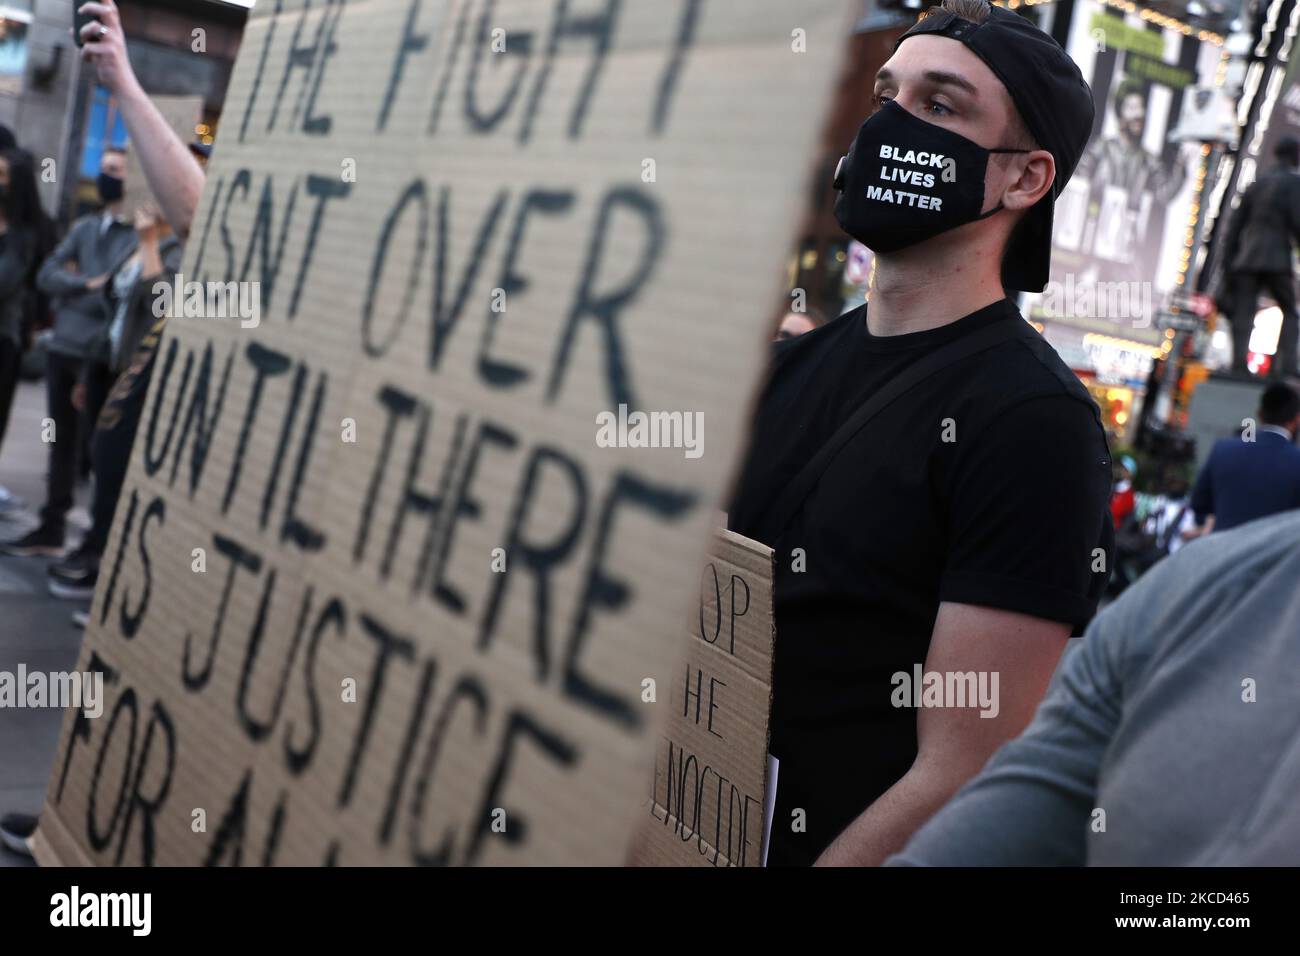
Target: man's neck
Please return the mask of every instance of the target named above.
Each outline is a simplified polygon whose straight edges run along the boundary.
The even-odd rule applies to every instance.
[[[121,218],[122,206],[122,201],[106,204],[103,211],[104,215],[112,219],[116,220]]]
[[[874,336],[891,336],[934,329],[954,322],[1006,297],[1001,281],[999,258],[992,249],[982,256],[978,250],[964,250],[960,265],[954,265],[951,256],[921,256],[907,255],[911,250],[878,259],[866,318],[868,330]],[[946,263],[936,267],[937,260]]]

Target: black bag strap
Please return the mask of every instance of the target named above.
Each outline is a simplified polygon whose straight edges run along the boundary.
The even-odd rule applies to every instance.
[[[768,525],[774,528],[772,541],[780,536],[814,487],[835,455],[873,419],[897,399],[936,373],[956,363],[1021,335],[1022,319],[999,321],[979,331],[952,341],[909,366],[870,396],[830,438],[785,487],[770,510],[776,522]]]

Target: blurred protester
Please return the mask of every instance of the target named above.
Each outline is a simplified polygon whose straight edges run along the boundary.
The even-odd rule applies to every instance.
[[[50,590],[57,597],[86,601],[93,596],[99,566],[125,476],[155,352],[167,316],[158,317],[154,308],[160,294],[154,288],[179,272],[183,247],[155,208],[145,206],[136,211],[134,223],[139,245],[115,271],[107,285],[113,314],[109,329],[109,365],[116,383],[108,397],[93,436],[92,453],[95,481],[91,507],[92,526],[79,545],[67,558],[50,566],[48,573]]]
[[[118,9],[112,1],[83,3],[78,10],[98,19],[83,26],[81,33],[84,43],[81,56],[95,67],[97,81],[108,90],[127,128],[130,142],[142,168],[150,190],[158,202],[161,213],[181,240],[187,238],[203,189],[204,175],[194,151],[178,137],[141,86],[131,67]]]
[[[64,250],[63,264],[79,271],[62,274],[46,265],[41,272],[42,286],[53,294],[65,295],[64,335],[61,340],[58,314],[48,379],[51,414],[56,426],[56,441],[51,443],[51,464],[47,500],[39,526],[23,538],[0,547],[6,553],[55,555],[62,553],[65,514],[71,506],[75,479],[77,410],[73,402],[73,391],[82,396],[89,421],[93,424],[109,380],[98,373],[102,368],[64,360],[81,354],[80,336],[71,333],[85,331],[92,322],[96,331],[103,332],[108,325],[107,299],[99,293],[107,279],[106,269],[121,262],[134,238],[134,226],[115,219],[111,226],[100,227],[116,234],[117,250],[95,248],[95,262],[83,261],[71,253],[74,248],[85,256],[81,241],[96,238],[86,219],[61,244],[52,261]],[[129,62],[118,9],[112,1],[83,3],[78,10],[97,19],[82,26],[82,57],[95,68],[97,81],[107,88],[120,112],[150,188],[166,220],[179,238],[187,237],[202,191],[204,176],[197,154],[178,138],[138,82]],[[109,214],[120,208],[122,167],[119,154],[106,151],[100,183]],[[90,337],[95,346],[103,345],[103,336]],[[76,310],[65,299],[76,299]],[[76,375],[68,382],[74,364]]]
[[[1300,142],[1291,137],[1283,137],[1274,148],[1277,166],[1259,177],[1243,194],[1224,241],[1233,342],[1232,371],[1244,375],[1249,374],[1247,355],[1261,290],[1270,294],[1282,312],[1282,325],[1272,374],[1297,376],[1297,317],[1292,258],[1293,242],[1300,241]]]
[[[54,226],[40,204],[36,182],[34,157],[28,152],[10,146],[0,150],[0,449],[4,442],[22,361],[38,299],[33,281],[40,263],[54,245]],[[22,503],[5,488],[0,487],[0,515],[21,509]]]
[[[947,0],[903,35],[876,78],[873,111],[836,172],[836,215],[843,229],[877,254],[872,299],[812,334],[776,344],[771,376],[759,403],[749,454],[729,515],[730,527],[777,550],[771,751],[780,762],[769,864],[877,864],[904,845],[910,834],[1030,720],[1072,631],[1089,621],[1106,581],[1092,567],[1111,546],[1109,454],[1099,412],[1084,387],[1008,299],[1006,289],[1041,291],[1047,283],[1054,203],[1083,152],[1092,128],[1093,97],[1078,68],[1054,40],[1018,14],[977,0]],[[996,708],[915,706],[920,698],[898,690],[920,670],[1001,675]]]
[[[11,129],[4,124],[0,124],[0,151],[8,150],[17,147],[17,142],[15,136]]]
[[[1300,426],[1300,394],[1289,385],[1274,382],[1261,395],[1254,434],[1247,430],[1241,437],[1222,439],[1215,443],[1197,479],[1190,503],[1202,525],[1212,522],[1205,530],[1223,531],[1268,515],[1300,507],[1300,449],[1295,446],[1295,437]]]
[[[1134,495],[1123,520],[1117,527],[1114,566],[1107,594],[1115,598],[1157,563],[1178,550],[1189,540],[1200,535],[1191,506],[1186,476],[1176,472],[1167,478],[1162,493],[1155,495]]]
[[[1290,514],[1188,545],[1145,577],[1092,623],[1080,644],[1067,655],[1032,723],[1018,738],[999,749],[981,773],[923,827],[888,865],[965,866],[1292,866],[1300,864],[1300,741],[1294,729],[1300,706],[1300,657],[1295,648],[1300,616],[1300,514]]]
[[[779,326],[774,341],[783,341],[797,337],[820,327],[825,324],[826,320],[824,316],[819,310],[811,309],[803,312],[791,311],[784,316]]]
[[[203,187],[204,174],[199,162],[202,150],[191,151],[176,135],[141,88],[131,68],[116,6],[110,3],[84,3],[79,9],[99,19],[82,27],[83,57],[95,66],[97,78],[114,97],[143,168],[148,187],[157,200],[163,216],[179,238],[188,236]],[[124,432],[118,438],[107,437],[115,429],[134,419],[130,427],[134,434],[161,332],[161,320],[146,332],[130,366],[138,372],[123,374],[109,402],[121,402],[121,417],[113,425],[110,406],[110,426],[96,436],[94,456],[98,465],[96,481],[122,483],[122,476],[110,473],[114,463],[124,473],[131,446]],[[30,854],[30,838],[37,828],[38,818],[30,813],[10,813],[0,819],[0,842],[16,852]],[[93,507],[98,514],[101,502]]]
[[[1189,541],[1199,536],[1198,527],[1191,504],[1189,483],[1185,475],[1176,474],[1168,479],[1166,494],[1160,498],[1150,520],[1157,546],[1162,554],[1174,554]]]
[[[1135,495],[1134,480],[1137,474],[1137,463],[1131,456],[1121,456],[1116,463],[1114,485],[1111,496],[1110,508],[1115,529],[1120,529],[1133,513],[1135,505]]]
[[[37,286],[53,299],[55,317],[53,333],[48,346],[47,415],[53,421],[54,435],[50,442],[46,501],[37,527],[21,538],[0,545],[1,552],[17,555],[58,555],[63,551],[66,515],[73,505],[79,453],[83,438],[92,428],[112,381],[101,354],[109,317],[103,290],[110,270],[128,254],[135,243],[135,230],[120,216],[124,194],[125,156],[121,150],[105,150],[97,183],[103,212],[79,219],[39,269]]]

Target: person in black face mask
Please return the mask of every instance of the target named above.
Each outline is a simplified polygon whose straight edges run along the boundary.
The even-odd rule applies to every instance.
[[[22,357],[41,307],[34,283],[37,267],[54,245],[54,227],[41,205],[36,184],[35,159],[29,152],[12,146],[0,149],[0,450],[3,445],[19,375]],[[0,485],[0,516],[22,509],[22,501]],[[0,127],[0,144],[8,131]]]
[[[108,325],[111,317],[104,286],[108,277],[135,248],[135,228],[121,216],[125,187],[125,155],[121,150],[106,149],[97,183],[103,204],[102,212],[79,219],[41,266],[37,276],[37,287],[51,299],[54,315],[53,333],[48,348],[47,388],[48,416],[54,422],[54,440],[49,442],[50,456],[46,501],[37,527],[22,537],[0,544],[0,552],[28,556],[57,556],[63,552],[66,514],[72,506],[79,464],[88,459],[85,446],[114,379],[108,364]]]
[[[1042,291],[1048,276],[1053,204],[1086,146],[1094,116],[1092,94],[1077,68],[1055,41],[1019,15],[979,0],[947,0],[906,33],[876,78],[873,107],[836,172],[836,215],[844,230],[877,254],[870,303],[776,349],[772,373],[757,409],[751,448],[728,515],[730,528],[776,549],[776,629],[770,750],[780,760],[769,864],[878,864],[901,847],[1032,715],[1071,633],[1090,619],[1106,582],[1114,536],[1107,509],[1111,467],[1101,417],[1086,390],[1008,298],[1008,290]]]

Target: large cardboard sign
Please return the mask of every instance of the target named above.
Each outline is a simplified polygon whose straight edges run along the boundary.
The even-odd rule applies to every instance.
[[[670,688],[671,717],[658,742],[648,810],[652,818],[635,845],[633,862],[638,865],[760,866],[762,861],[773,653],[775,637],[773,598],[774,560],[772,548],[726,530],[717,531],[700,579],[698,606],[687,616],[689,637]]]
[[[643,700],[643,681],[669,686],[713,517],[744,434],[813,153],[853,6],[836,0],[668,0],[661,2],[494,0],[261,0],[248,25],[103,566],[80,667],[105,674],[105,716],[67,715],[36,848],[40,861],[93,864],[404,864],[623,863],[628,850],[665,706]]]

